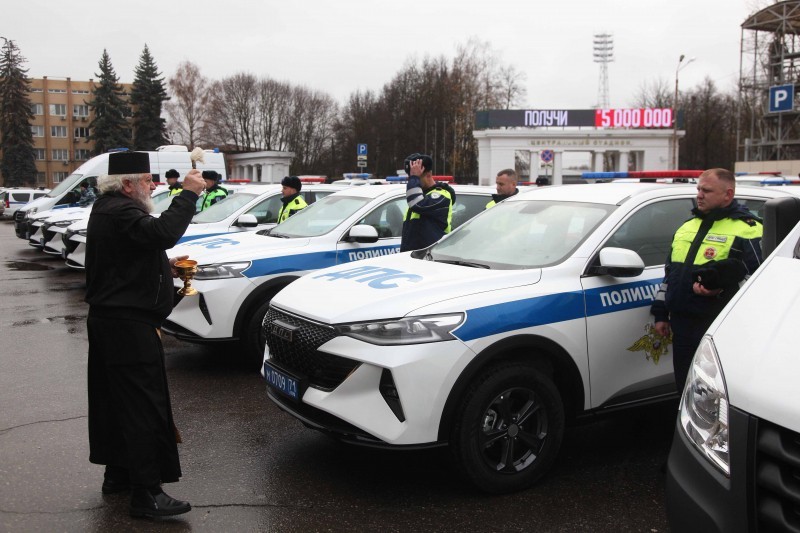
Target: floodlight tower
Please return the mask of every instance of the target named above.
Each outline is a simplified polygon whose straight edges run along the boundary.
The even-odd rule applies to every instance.
[[[594,62],[600,63],[600,76],[598,90],[598,99],[597,108],[602,109],[610,108],[609,96],[608,63],[613,62],[613,35],[606,33],[594,34],[593,46],[594,50]]]

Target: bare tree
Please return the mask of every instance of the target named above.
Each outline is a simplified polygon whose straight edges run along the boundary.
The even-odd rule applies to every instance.
[[[641,84],[636,93],[633,100],[632,106],[638,108],[666,108],[673,107],[674,94],[672,88],[665,78],[659,78],[658,79]]]
[[[168,125],[168,131],[174,132],[177,138],[172,140],[185,144],[191,148],[209,141],[207,127],[209,92],[209,80],[202,75],[198,66],[191,62],[186,61],[180,64],[175,74],[168,81],[171,98],[165,105],[169,120]]]

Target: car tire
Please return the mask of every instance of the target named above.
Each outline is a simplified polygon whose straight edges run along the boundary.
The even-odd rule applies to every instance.
[[[268,295],[266,300],[257,307],[248,317],[245,323],[241,338],[241,356],[243,364],[249,369],[255,371],[259,371],[263,363],[264,349],[266,342],[266,337],[263,331],[262,325],[269,308],[270,302],[274,293]]]
[[[560,394],[550,378],[534,366],[523,364],[507,364],[491,367],[476,377],[466,392],[458,410],[450,439],[451,454],[458,468],[466,479],[482,491],[495,494],[512,492],[528,488],[544,475],[553,464],[563,439],[565,424],[565,414]]]

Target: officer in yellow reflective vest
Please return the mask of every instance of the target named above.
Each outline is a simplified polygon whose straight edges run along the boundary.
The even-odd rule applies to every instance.
[[[406,158],[404,165],[408,178],[406,195],[408,208],[403,226],[400,252],[426,248],[451,231],[451,227],[453,208],[456,198],[455,192],[448,184],[435,182],[432,176],[433,161],[429,155],[415,153]]]
[[[201,208],[201,212],[207,209],[211,206],[226,198],[228,194],[226,190],[219,185],[222,176],[217,172],[212,170],[204,170],[202,175],[206,182],[206,191]]]
[[[509,197],[519,193],[517,186],[518,182],[518,178],[514,169],[505,169],[498,172],[496,179],[496,188],[497,194],[492,194],[492,200],[486,205],[485,209],[489,209]]]
[[[279,214],[277,223],[280,224],[293,215],[308,206],[304,199],[300,194],[302,183],[297,176],[285,176],[281,182],[282,188],[282,196],[281,201],[283,205]]]
[[[700,177],[697,187],[697,207],[692,211],[695,216],[683,224],[674,235],[670,255],[665,266],[665,276],[651,309],[655,322],[655,330],[663,337],[673,334],[673,362],[676,385],[679,391],[683,390],[693,356],[705,332],[721,310],[737,291],[741,283],[755,271],[762,261],[761,242],[763,228],[760,220],[734,199],[735,181],[733,173],[725,169],[716,168],[705,171]]]
[[[169,169],[165,174],[166,181],[169,187],[169,196],[180,194],[183,190],[182,185],[178,182],[180,175],[178,171],[174,169]]]

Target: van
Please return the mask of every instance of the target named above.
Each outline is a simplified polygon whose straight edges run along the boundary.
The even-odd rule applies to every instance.
[[[696,352],[682,396],[677,424],[667,464],[666,501],[670,526],[673,531],[692,532],[800,531],[800,361],[795,333],[800,322],[800,224],[800,197],[769,200],[765,205],[763,249],[766,260],[712,323]]]
[[[30,202],[47,194],[50,190],[48,189],[18,188],[7,188],[0,190],[0,202],[5,210],[2,213],[4,217],[13,218],[15,212]]]
[[[97,156],[84,163],[46,195],[30,203],[17,211],[14,216],[15,232],[18,238],[28,239],[30,235],[29,217],[35,213],[50,209],[57,209],[65,207],[77,207],[80,196],[80,183],[87,179],[91,185],[95,187],[97,178],[107,173],[109,152]],[[175,168],[183,177],[191,168],[190,153],[186,146],[178,145],[160,146],[156,151],[149,152],[151,173],[154,181],[158,181],[167,170]],[[202,170],[214,170],[222,175],[223,181],[226,177],[226,172],[223,154],[215,150],[205,150],[203,163],[197,163],[197,169]]]

